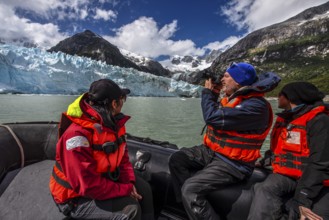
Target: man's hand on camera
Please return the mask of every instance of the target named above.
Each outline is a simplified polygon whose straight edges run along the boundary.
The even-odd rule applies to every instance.
[[[222,85],[221,84],[217,84],[213,83],[211,78],[210,78],[206,80],[205,83],[205,88],[210,89],[213,93],[218,94],[219,94],[221,89],[222,89]]]

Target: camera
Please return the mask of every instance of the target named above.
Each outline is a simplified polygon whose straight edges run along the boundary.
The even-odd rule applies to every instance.
[[[217,74],[208,69],[205,69],[201,71],[201,78],[207,80],[207,79],[211,79],[213,84],[219,84],[219,85],[221,84],[221,80],[222,76],[221,74]]]

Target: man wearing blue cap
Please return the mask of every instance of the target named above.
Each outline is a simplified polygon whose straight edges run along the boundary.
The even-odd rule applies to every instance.
[[[184,207],[190,219],[219,219],[220,214],[215,211],[207,199],[207,195],[214,191],[227,185],[237,183],[247,178],[252,174],[255,162],[260,156],[260,149],[270,129],[273,117],[271,107],[264,97],[265,92],[270,91],[276,87],[281,80],[275,73],[267,73],[257,76],[254,67],[247,63],[232,63],[225,73],[221,81],[222,85],[214,84],[211,79],[206,80],[202,96],[201,106],[207,130],[204,139],[203,144],[189,148],[183,148],[172,155],[169,162],[169,166],[171,173],[176,194],[176,199],[183,202]],[[218,101],[220,89],[226,95]]]

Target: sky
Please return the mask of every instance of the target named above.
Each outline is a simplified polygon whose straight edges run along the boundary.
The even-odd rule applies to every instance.
[[[39,46],[47,49],[56,45],[59,41],[88,29],[101,36],[118,47],[143,56],[159,60],[178,55],[182,56],[186,55],[201,56],[210,50],[222,50],[234,44],[245,35],[253,31],[285,20],[299,13],[308,8],[325,3],[328,0],[212,0],[86,0],[0,0],[0,39],[5,42],[12,41],[16,39],[25,39],[35,42]]]

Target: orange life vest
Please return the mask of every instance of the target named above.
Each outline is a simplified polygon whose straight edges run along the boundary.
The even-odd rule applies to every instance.
[[[326,111],[324,106],[320,106],[315,108],[298,118],[294,120],[287,124],[283,118],[278,117],[272,131],[271,138],[271,149],[274,154],[274,160],[272,164],[274,174],[277,173],[297,179],[298,179],[302,176],[303,170],[308,163],[308,159],[310,152],[309,145],[307,139],[307,134],[306,127],[307,123],[311,120],[317,115]],[[324,183],[325,186],[329,186],[329,180],[325,180]]]
[[[125,150],[126,145],[125,136],[126,132],[124,126],[120,128],[118,132],[116,133],[101,130],[100,124],[94,123],[90,121],[72,117],[64,115],[74,123],[80,125],[85,128],[89,129],[93,131],[91,137],[87,137],[88,140],[92,140],[93,156],[97,163],[96,173],[97,172],[108,177],[112,177],[111,175],[116,172],[118,173],[118,168],[123,157]],[[56,161],[50,180],[50,190],[54,198],[57,203],[62,203],[70,199],[80,196],[75,192],[72,189],[59,163]]]
[[[210,148],[214,151],[219,153],[231,159],[245,162],[249,163],[254,161],[260,157],[260,149],[268,134],[270,130],[272,124],[273,116],[272,109],[269,103],[267,103],[269,111],[269,123],[267,127],[263,133],[259,134],[247,134],[239,133],[235,131],[231,131],[217,130],[213,127],[207,124],[207,131],[204,137],[204,144]],[[262,93],[257,93],[255,94],[251,94],[244,96],[239,96],[229,101],[226,97],[221,99],[221,105],[224,107],[229,107],[233,108],[238,105],[244,100],[253,97],[262,97],[265,95]]]

